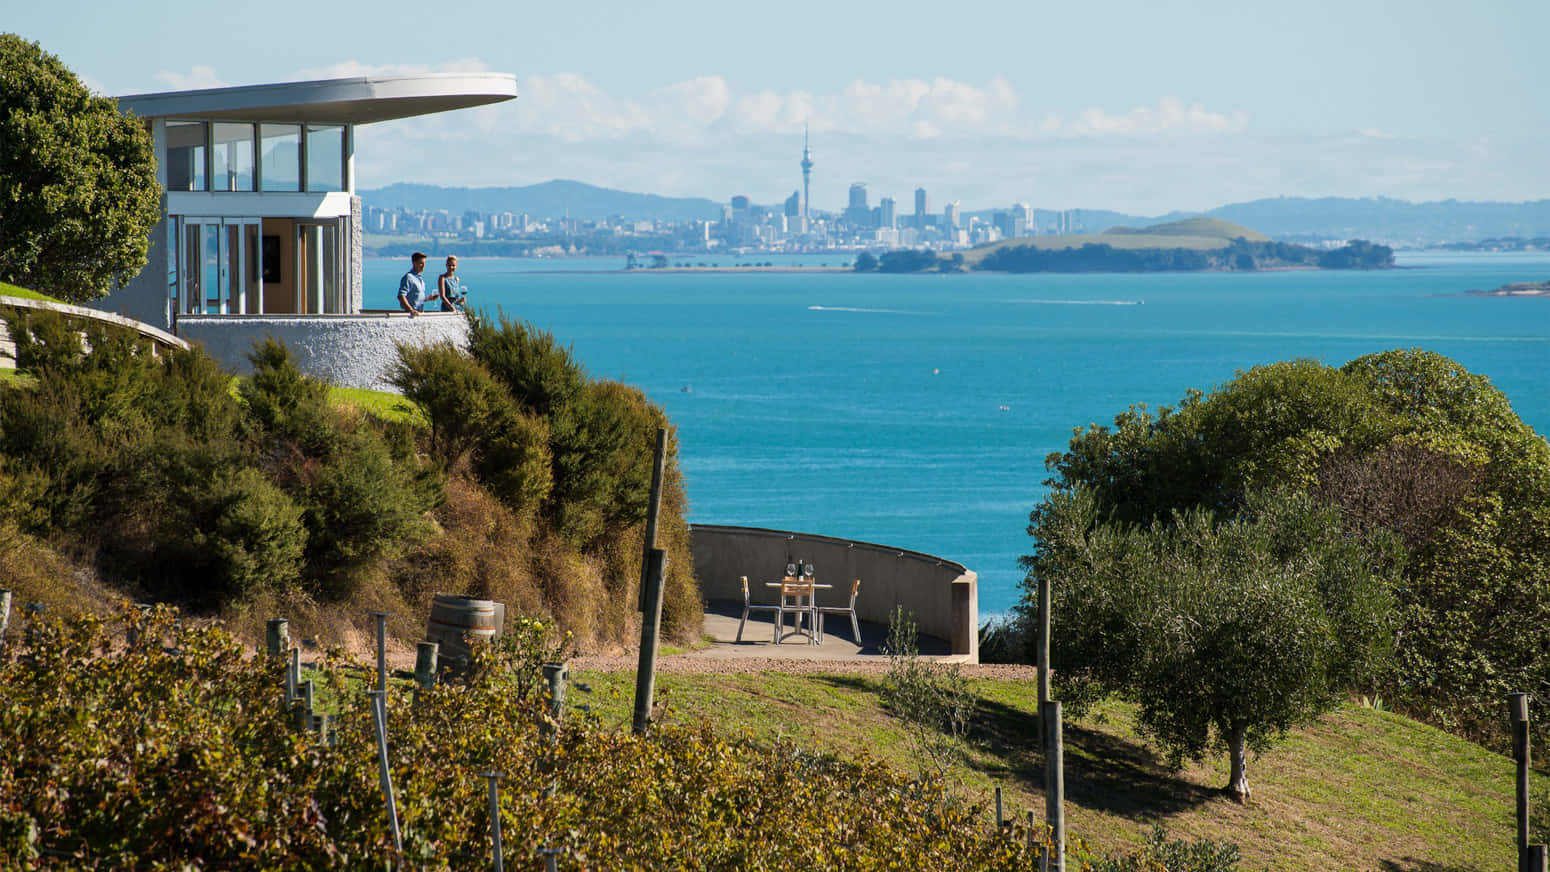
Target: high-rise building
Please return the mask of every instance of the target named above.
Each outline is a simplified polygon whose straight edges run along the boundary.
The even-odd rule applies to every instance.
[[[845,220],[855,226],[865,227],[872,226],[872,212],[867,202],[868,198],[865,183],[858,182],[852,184],[849,189],[848,206],[845,212]]]
[[[944,224],[947,229],[954,230],[960,227],[960,201],[950,201],[945,207],[943,214]]]
[[[890,197],[883,197],[880,202],[880,208],[877,226],[884,228],[891,228],[895,227],[897,223],[896,206],[896,201]]]
[[[1031,207],[1025,203],[1017,203],[1012,206],[1012,224],[1014,232],[1010,235],[1019,236],[1029,235],[1033,226],[1033,216]]]
[[[801,214],[801,195],[799,191],[794,191],[792,195],[785,200],[783,214],[788,217],[799,217]]]
[[[917,225],[925,223],[921,219],[930,212],[929,197],[925,188],[921,187],[915,190],[914,195],[914,213],[917,218]]]

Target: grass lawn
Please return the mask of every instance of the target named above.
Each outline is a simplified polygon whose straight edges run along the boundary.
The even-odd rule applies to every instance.
[[[330,387],[329,401],[337,407],[354,408],[385,421],[394,422],[403,422],[419,427],[428,427],[429,423],[418,406],[398,394],[356,388]]]
[[[1083,720],[1065,723],[1068,832],[1099,852],[1118,852],[1140,845],[1155,822],[1166,826],[1171,838],[1233,840],[1243,851],[1242,869],[1307,870],[1356,869],[1401,872],[1506,869],[1514,866],[1513,763],[1478,747],[1399,716],[1354,705],[1345,706],[1249,763],[1252,803],[1240,806],[1216,790],[1228,780],[1225,755],[1174,773],[1136,732],[1134,707],[1111,701]],[[724,732],[788,739],[814,751],[853,756],[869,753],[910,772],[917,768],[900,724],[881,708],[876,679],[844,675],[725,674],[700,675],[660,674],[656,684],[668,721],[711,723]],[[1011,814],[1043,817],[1042,756],[1036,737],[1036,690],[1028,682],[973,680],[981,707],[967,759],[951,776],[965,797],[990,804],[995,785],[1003,786]],[[572,691],[569,702],[587,706],[606,723],[629,729],[634,683],[634,672],[576,674],[592,692]]]
[[[0,296],[6,296],[60,303],[64,302],[56,298],[4,282],[0,282]]]

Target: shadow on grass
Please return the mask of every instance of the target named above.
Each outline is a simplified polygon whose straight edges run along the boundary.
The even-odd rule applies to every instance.
[[[1409,857],[1395,859],[1384,859],[1380,861],[1380,868],[1386,872],[1479,872],[1475,867],[1440,863],[1428,860]]]
[[[1221,791],[1191,783],[1168,769],[1146,745],[1068,722],[1063,727],[1065,772],[1064,780],[1066,800],[1090,809],[1136,819],[1155,819],[1181,812],[1221,798]],[[1043,756],[1037,714],[981,698],[973,735],[990,746],[1015,776],[1025,781],[1025,788],[1035,793],[1043,790]]]

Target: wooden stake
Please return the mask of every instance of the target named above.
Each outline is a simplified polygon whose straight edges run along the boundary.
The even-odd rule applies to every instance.
[[[1051,830],[1053,861],[1049,867],[1056,872],[1065,872],[1065,829],[1063,809],[1064,790],[1063,777],[1063,753],[1062,710],[1060,701],[1051,701],[1042,704],[1040,710],[1044,724],[1046,752],[1045,766],[1046,810],[1046,821]]]
[[[386,620],[390,613],[375,612],[371,614],[375,618],[376,626],[377,648],[378,690],[385,693],[387,689],[386,644]]]
[[[267,651],[270,656],[277,657],[283,656],[289,647],[288,634],[288,620],[284,618],[272,618],[267,621],[266,630]]]
[[[1514,759],[1517,765],[1516,776],[1516,816],[1517,820],[1516,841],[1520,872],[1530,872],[1529,850],[1529,782],[1530,754],[1528,704],[1528,695],[1524,693],[1509,694],[1509,703]]]
[[[641,644],[638,661],[633,730],[637,734],[644,734],[649,723],[653,706],[655,669],[661,617],[663,577],[667,560],[666,553],[660,549],[652,549],[647,561],[650,571],[648,575],[646,610],[643,614]]]
[[[652,478],[643,543],[643,552],[638,604],[638,610],[644,613],[648,611],[646,590],[649,583],[649,559],[651,550],[656,547],[656,535],[660,511],[662,482],[664,475],[667,430],[659,427],[656,433]]]
[[[435,686],[437,679],[439,648],[439,642],[426,641],[418,643],[415,672],[417,685],[422,688],[430,688]]]

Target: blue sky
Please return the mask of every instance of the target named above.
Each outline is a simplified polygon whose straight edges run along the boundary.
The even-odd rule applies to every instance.
[[[110,95],[375,73],[484,69],[517,74],[519,99],[506,105],[363,128],[357,167],[362,189],[403,181],[453,185],[519,185],[564,177],[633,191],[777,202],[799,186],[802,123],[811,124],[815,161],[813,206],[839,209],[854,180],[908,208],[917,185],[930,190],[934,210],[950,199],[976,210],[1023,200],[1041,208],[1104,208],[1143,214],[1202,209],[1271,195],[1522,201],[1550,197],[1550,56],[1538,42],[1550,29],[1550,4],[1541,0],[1304,2],[1121,0],[1100,3],[920,2],[870,3],[532,2],[225,4],[5,1],[0,27],[42,44],[99,92]]]

